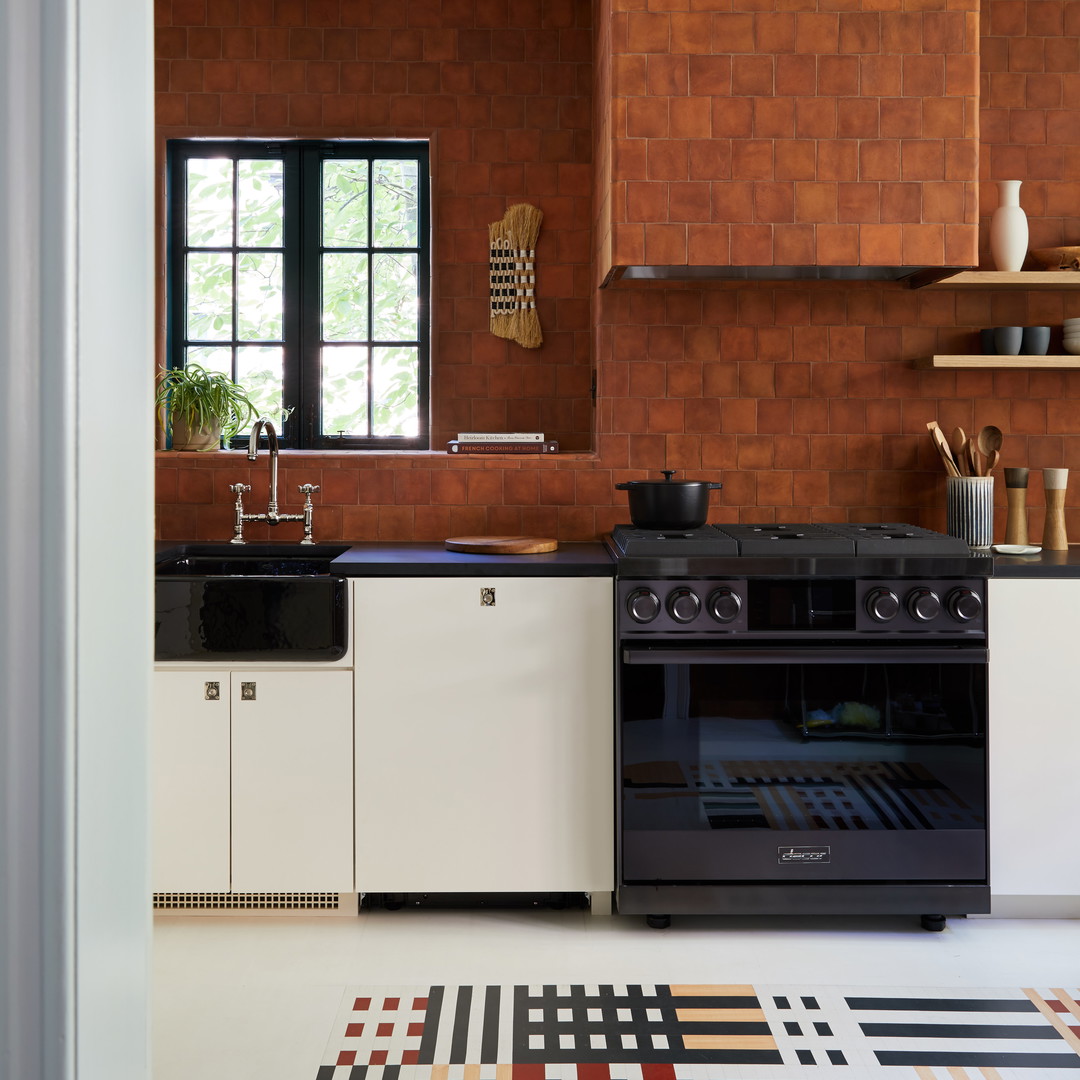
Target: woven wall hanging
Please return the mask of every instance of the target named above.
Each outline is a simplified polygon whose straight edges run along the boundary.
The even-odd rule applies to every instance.
[[[510,339],[527,348],[538,348],[543,341],[535,300],[535,248],[543,214],[539,209],[527,204],[518,204],[508,208],[502,220],[489,225],[490,268],[490,330],[494,335]]]

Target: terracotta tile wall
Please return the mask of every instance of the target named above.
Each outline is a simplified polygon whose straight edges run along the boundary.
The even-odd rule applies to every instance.
[[[994,180],[1022,180],[1021,203],[1029,215],[1031,248],[1080,243],[1080,4],[1067,0],[993,0],[984,4],[981,17],[981,217],[981,259],[989,267],[986,222],[999,201]]]
[[[947,430],[995,424],[1004,431],[1003,466],[1080,468],[1080,371],[919,371],[910,363],[916,356],[976,352],[976,328],[1004,324],[1054,324],[1052,351],[1060,352],[1061,318],[1080,315],[1080,293],[912,291],[898,284],[807,285],[657,289],[640,286],[605,290],[600,341],[602,456],[605,464],[636,469],[678,468],[691,476],[723,480],[713,519],[752,521],[904,521],[944,529],[944,474],[924,425],[934,417]],[[1029,493],[1033,535],[1042,536],[1042,477],[1034,475]],[[1069,514],[1070,533],[1080,542],[1080,499],[1072,495]],[[999,480],[997,536],[1004,532],[1004,488]]]
[[[611,265],[972,265],[977,247],[978,65],[979,26],[977,0],[877,0],[873,3],[773,0],[615,0],[608,18],[614,54],[610,98],[598,102],[612,126],[611,225]]]
[[[915,371],[910,362],[917,355],[974,350],[976,328],[1004,324],[1055,325],[1051,351],[1060,351],[1061,318],[1080,316],[1080,292],[912,292],[896,285],[797,285],[664,288],[625,285],[599,291],[593,299],[599,384],[597,452],[546,459],[449,459],[444,455],[282,455],[282,491],[304,482],[321,483],[315,530],[323,539],[438,539],[456,533],[535,533],[569,539],[592,539],[626,516],[624,495],[612,485],[670,466],[726,485],[714,498],[714,520],[901,520],[944,528],[944,481],[924,423],[933,416],[946,428],[996,423],[1005,433],[1003,465],[1080,468],[1080,371]],[[981,236],[996,202],[995,179],[1025,179],[1020,198],[1031,219],[1033,245],[1080,241],[1080,193],[1074,190],[1080,151],[1077,58],[1080,41],[1080,6],[1073,0],[988,0],[983,13],[984,50]],[[252,504],[265,497],[265,459],[252,468],[241,454],[157,454],[159,536],[170,539],[226,539],[231,533],[229,482],[252,482]],[[1029,490],[1031,535],[1041,537],[1043,497],[1038,473]],[[1080,542],[1080,478],[1074,477],[1067,510],[1070,536]],[[1004,493],[999,482],[997,537],[1004,533]],[[296,526],[281,526],[275,537],[300,536]],[[308,20],[324,7],[308,4]]]
[[[590,335],[591,188],[591,12],[587,0],[156,0],[156,99],[159,143],[174,137],[430,137],[434,199],[433,336],[433,445],[438,446],[461,430],[543,430],[571,450],[589,449],[593,424]],[[534,203],[545,213],[538,248],[538,305],[545,341],[541,355],[488,334],[487,226],[515,202]]]

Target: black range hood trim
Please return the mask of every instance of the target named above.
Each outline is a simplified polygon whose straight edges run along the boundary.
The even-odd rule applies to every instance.
[[[604,284],[617,280],[632,281],[706,281],[719,280],[748,281],[830,280],[903,281],[916,289],[969,268],[964,267],[874,266],[722,266],[657,265],[616,267]]]

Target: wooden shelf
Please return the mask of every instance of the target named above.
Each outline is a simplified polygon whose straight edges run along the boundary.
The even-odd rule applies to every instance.
[[[1014,369],[1019,368],[1040,369],[1080,369],[1080,355],[1010,355],[1006,356],[988,355],[935,355],[928,357],[915,358],[914,364],[916,368],[927,369],[935,368],[970,369]]]
[[[977,270],[971,270],[958,273],[923,286],[924,289],[993,289],[1034,290],[1069,289],[1080,288],[1080,271],[1020,271],[1016,272]]]

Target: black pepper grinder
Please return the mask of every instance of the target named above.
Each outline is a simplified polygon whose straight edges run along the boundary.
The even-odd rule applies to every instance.
[[[1029,472],[1028,468],[1006,468],[1004,471],[1007,502],[1007,516],[1004,542],[1009,545],[1028,545],[1028,530],[1026,500]]]

